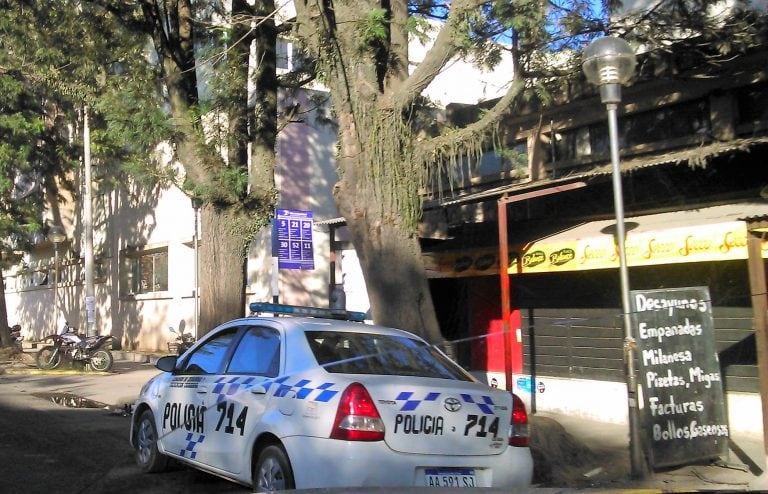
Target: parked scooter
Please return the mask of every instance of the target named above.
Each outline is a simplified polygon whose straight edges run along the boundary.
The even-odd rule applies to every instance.
[[[10,334],[10,338],[13,344],[17,346],[20,350],[22,346],[23,337],[21,334],[21,326],[18,324],[11,326],[8,330]]]
[[[168,351],[179,356],[192,346],[196,341],[194,336],[190,333],[178,333],[173,327],[169,327],[169,331],[174,335],[170,341],[168,341]]]
[[[112,367],[114,360],[113,356],[105,344],[114,337],[110,336],[91,336],[83,338],[77,333],[77,329],[65,323],[58,334],[49,335],[43,340],[51,340],[53,344],[40,349],[36,357],[38,367],[42,369],[54,369],[60,366],[63,360],[68,360],[73,363],[77,362],[90,365],[92,370],[104,372],[109,371]]]

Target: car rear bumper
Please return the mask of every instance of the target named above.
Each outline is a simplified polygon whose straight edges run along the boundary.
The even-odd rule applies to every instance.
[[[529,448],[508,447],[503,454],[484,456],[448,456],[398,453],[390,449],[383,441],[371,442],[355,442],[299,436],[294,436],[282,440],[291,462],[297,488],[365,486],[425,486],[424,468],[470,468],[474,470],[478,487],[529,487],[532,481],[533,461]]]

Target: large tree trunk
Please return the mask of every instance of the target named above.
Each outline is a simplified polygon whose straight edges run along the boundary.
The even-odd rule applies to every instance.
[[[218,325],[231,319],[244,316],[245,306],[244,288],[245,284],[245,247],[248,237],[239,226],[241,219],[224,210],[218,210],[209,203],[201,208],[202,220],[202,239],[199,255],[200,278],[201,282],[200,299],[200,311],[198,336],[202,336]]]
[[[409,103],[395,104],[394,93],[415,91],[402,87],[408,76],[407,25],[407,1],[395,0],[387,4],[390,21],[383,26],[385,34],[364,39],[362,27],[366,22],[377,23],[365,14],[382,7],[381,2],[344,0],[332,3],[296,2],[298,24],[310,46],[319,54],[339,122],[339,140],[338,171],[341,178],[334,191],[337,207],[346,220],[363,272],[374,322],[411,331],[436,344],[442,340],[423,264],[416,228],[420,211],[424,169],[414,154],[413,131],[409,117],[411,110]]]
[[[273,18],[264,18],[263,7],[271,14],[274,7],[272,0],[261,2],[253,9],[246,0],[236,0],[231,4],[233,45],[228,46],[226,61],[231,93],[218,104],[228,126],[227,139],[222,143],[208,141],[200,114],[195,49],[199,42],[195,38],[195,4],[189,0],[182,0],[162,7],[150,1],[141,3],[146,19],[151,21],[153,38],[158,51],[162,56],[163,73],[174,123],[176,156],[185,169],[185,189],[202,201],[202,232],[199,256],[199,281],[200,301],[197,334],[201,337],[220,323],[245,315],[245,270],[247,244],[258,230],[268,225],[274,209],[275,197],[273,170],[275,161],[277,82],[275,77],[276,35]],[[254,101],[255,108],[249,107],[248,76],[252,43],[256,45],[257,63],[254,79],[257,86]],[[260,15],[260,22],[255,28],[243,20],[254,14]],[[249,145],[252,153],[250,171],[248,157]],[[248,177],[248,189],[243,186],[243,177]]]
[[[359,257],[369,297],[374,322],[411,331],[436,344],[443,342],[422,260],[421,248],[415,229],[405,218],[397,204],[403,205],[398,198],[407,195],[393,185],[392,176],[408,176],[410,168],[408,151],[400,147],[399,130],[384,125],[379,131],[357,132],[361,126],[352,113],[340,112],[340,155],[338,165],[341,178],[334,191],[337,207],[346,220],[354,246]],[[366,113],[379,115],[373,105],[359,111],[358,115]],[[371,171],[365,167],[377,167],[377,179],[373,179]],[[375,164],[376,159],[381,159],[382,147],[389,156]],[[383,118],[391,122],[396,120]]]
[[[443,341],[439,328],[427,279],[425,275],[421,250],[417,237],[409,234],[400,224],[389,224],[371,225],[363,217],[348,223],[365,278],[371,305],[371,312],[375,323],[409,330],[436,344]]]

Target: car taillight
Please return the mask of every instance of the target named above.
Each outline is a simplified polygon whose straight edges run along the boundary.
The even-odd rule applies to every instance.
[[[517,395],[513,394],[513,408],[510,427],[509,438],[509,446],[524,447],[529,446],[528,417],[524,402],[520,399]]]
[[[384,424],[374,403],[365,387],[359,383],[353,383],[346,388],[341,397],[330,438],[351,441],[378,441],[384,439]]]

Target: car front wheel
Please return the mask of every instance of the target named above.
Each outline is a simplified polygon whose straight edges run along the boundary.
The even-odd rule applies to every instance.
[[[291,467],[287,455],[282,447],[275,445],[270,445],[263,449],[253,467],[253,487],[256,492],[269,492],[292,489],[296,488]]]
[[[140,416],[138,423],[135,440],[136,448],[135,456],[137,465],[142,472],[149,473],[160,472],[167,469],[169,458],[160,452],[157,445],[158,440],[158,436],[153,415],[150,410],[145,410]]]

